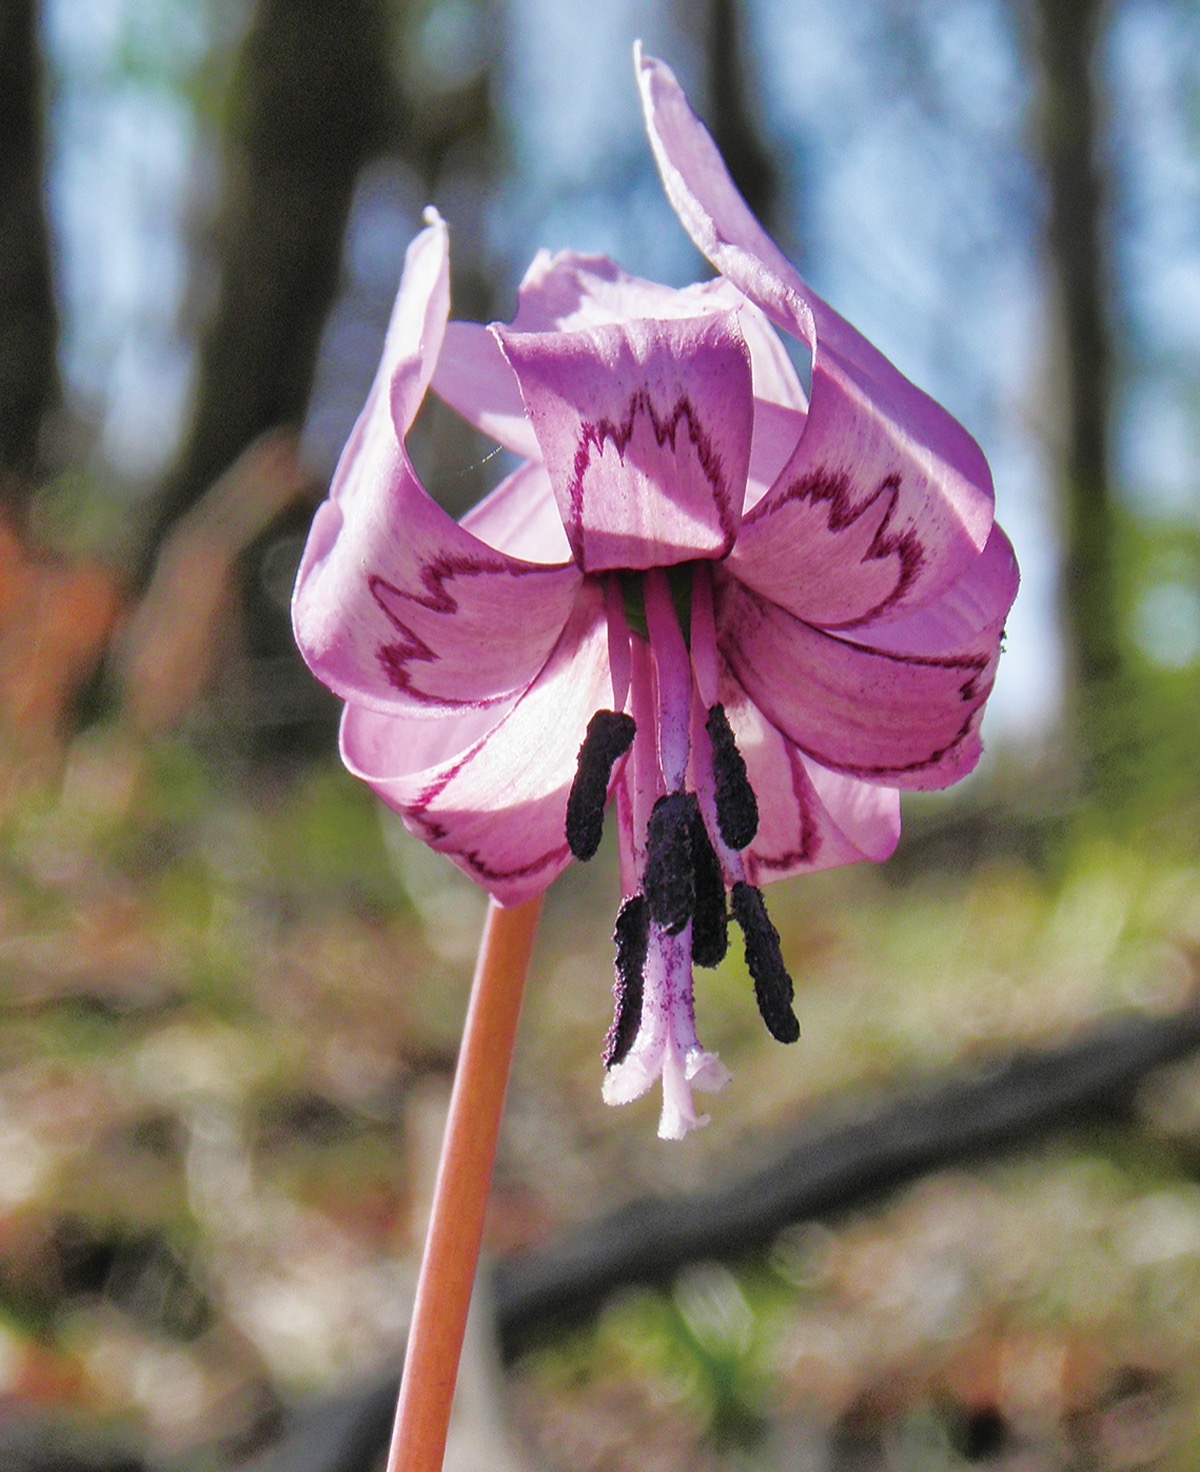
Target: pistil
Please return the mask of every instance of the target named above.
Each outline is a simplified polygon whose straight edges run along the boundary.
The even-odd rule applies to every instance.
[[[644,573],[643,592],[649,641],[653,659],[657,700],[659,761],[665,792],[674,793],[683,789],[690,747],[689,733],[692,673],[688,650],[683,637],[667,577],[663,569],[653,568]]]

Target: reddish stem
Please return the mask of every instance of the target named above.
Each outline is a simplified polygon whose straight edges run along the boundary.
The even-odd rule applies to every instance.
[[[386,1472],[441,1472],[460,1356],[481,1241],[499,1128],[523,991],[541,906],[540,897],[512,909],[489,904],[458,1060],[409,1335],[403,1375]]]

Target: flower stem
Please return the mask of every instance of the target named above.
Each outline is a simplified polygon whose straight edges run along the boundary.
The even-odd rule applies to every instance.
[[[523,991],[541,906],[541,897],[510,909],[489,903],[458,1060],[415,1301],[386,1472],[441,1472],[460,1356],[481,1241],[500,1122]]]

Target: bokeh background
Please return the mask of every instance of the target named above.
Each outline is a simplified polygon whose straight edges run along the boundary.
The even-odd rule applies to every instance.
[[[769,896],[797,981],[802,1042],[781,1050],[760,1029],[740,954],[700,984],[701,1033],[735,1071],[707,1129],[674,1146],[656,1141],[653,1099],[617,1112],[601,1106],[599,1049],[608,1021],[615,869],[610,852],[551,891],[520,1038],[488,1232],[489,1299],[469,1358],[482,1468],[603,1469],[1196,1468],[1200,1459],[1200,524],[1200,9],[1179,0],[640,0],[1,0],[0,52],[0,1462],[7,1468],[363,1469],[380,1451],[483,899],[413,841],[336,765],[336,708],[292,653],[286,608],[303,534],[369,383],[404,250],[430,200],[451,223],[456,313],[503,320],[536,247],[608,251],[632,271],[683,285],[705,271],[664,202],[641,129],[629,49],[635,35],[674,65],[751,201],[817,289],[971,428],[988,453],[1024,574],[976,773],[954,793],[913,800],[893,862],[780,886]],[[415,448],[429,487],[457,513],[489,486],[488,447],[430,411]]]

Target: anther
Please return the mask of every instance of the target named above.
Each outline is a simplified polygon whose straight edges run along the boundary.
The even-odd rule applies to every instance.
[[[751,843],[758,831],[759,815],[757,801],[749,780],[744,759],[737,747],[723,704],[717,703],[707,712],[706,729],[711,743],[717,817],[721,836],[731,849],[739,852]]]
[[[724,881],[720,864],[698,808],[694,814],[690,833],[695,894],[692,936],[692,959],[696,964],[707,967],[717,966],[728,950],[728,928]]]
[[[800,1028],[792,1008],[794,985],[782,959],[779,936],[767,913],[761,890],[743,881],[737,881],[732,888],[731,899],[733,913],[744,934],[747,963],[754,983],[757,1004],[768,1031],[780,1042],[789,1043],[798,1040]]]
[[[679,934],[692,917],[695,903],[695,886],[691,834],[694,811],[698,815],[698,805],[694,793],[676,791],[658,799],[651,813],[647,829],[647,854],[643,880],[643,886],[652,918],[669,934]]]
[[[638,894],[627,899],[622,905],[615,924],[614,937],[616,948],[614,994],[616,1004],[614,1018],[605,1040],[603,1059],[606,1069],[610,1069],[623,1060],[636,1038],[640,1026],[643,1000],[644,974],[648,952],[650,915],[645,896]]]
[[[634,739],[635,723],[631,716],[622,712],[599,710],[592,716],[578,754],[576,773],[569,793],[566,812],[566,835],[569,848],[575,858],[585,861],[594,856],[600,844],[609,783],[614,765],[629,749]]]

